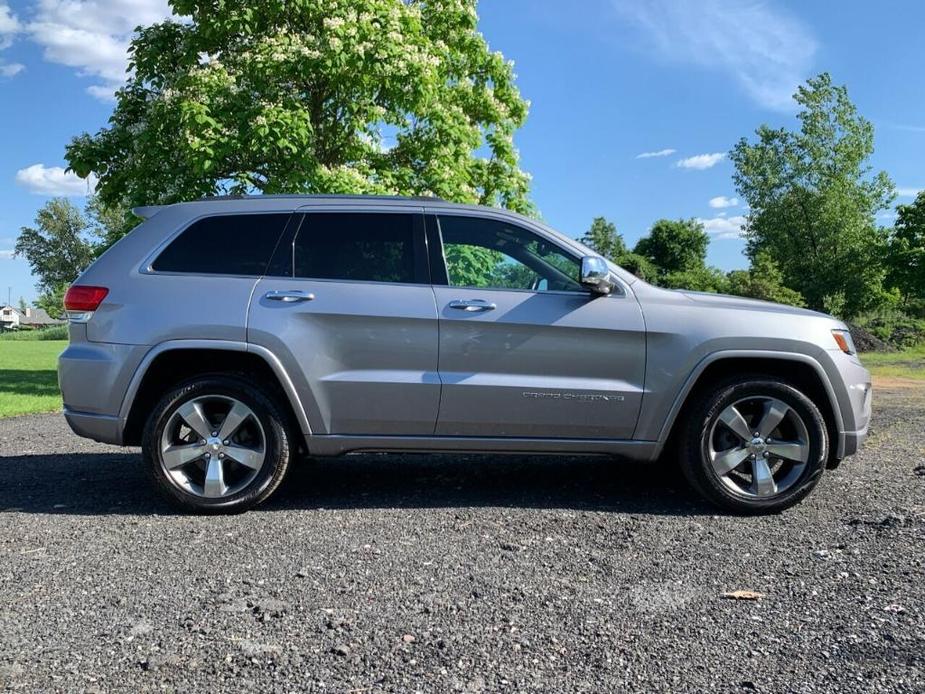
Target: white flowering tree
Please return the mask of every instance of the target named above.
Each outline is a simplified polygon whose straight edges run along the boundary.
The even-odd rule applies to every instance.
[[[104,205],[121,206],[174,202],[212,194],[257,192],[434,194],[449,200],[487,204],[529,212],[528,176],[520,170],[512,136],[527,116],[527,105],[516,88],[511,64],[499,53],[491,51],[478,31],[474,0],[170,0],[175,14],[184,19],[140,28],[131,46],[130,79],[116,95],[117,103],[107,129],[74,138],[67,149],[68,164],[79,176],[98,175],[97,193]]]

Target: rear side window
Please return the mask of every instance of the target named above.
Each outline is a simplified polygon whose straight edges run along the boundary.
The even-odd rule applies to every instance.
[[[269,260],[290,216],[290,214],[257,214],[225,215],[209,217],[196,221],[171,242],[152,264],[152,269],[156,271],[185,273],[260,276],[265,273]]]
[[[310,213],[306,215],[294,243],[293,254],[294,277],[301,278],[402,283],[426,283],[426,262],[423,243],[423,220],[420,215],[393,213],[346,213]]]

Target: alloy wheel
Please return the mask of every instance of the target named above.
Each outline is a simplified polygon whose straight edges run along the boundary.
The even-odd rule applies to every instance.
[[[236,398],[222,395],[206,395],[189,400],[179,405],[169,417],[160,439],[160,463],[169,480],[183,491],[199,497],[215,499],[233,496],[251,484],[260,472],[266,459],[267,441],[263,427],[252,409]]]
[[[800,479],[808,463],[810,448],[808,428],[799,413],[792,407],[778,398],[763,396],[751,396],[736,401],[723,409],[710,428],[706,448],[708,460],[714,472],[724,484],[737,494],[751,498],[766,499],[784,493]]]

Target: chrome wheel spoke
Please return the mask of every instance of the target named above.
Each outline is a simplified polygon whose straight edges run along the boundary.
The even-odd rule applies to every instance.
[[[226,495],[227,489],[224,479],[224,472],[223,461],[216,456],[209,459],[203,489],[204,496],[211,498],[216,498]]]
[[[225,452],[228,457],[244,466],[254,470],[259,470],[262,465],[264,458],[264,454],[262,451],[235,445],[229,445],[225,447]]]
[[[251,411],[242,403],[235,401],[221,425],[220,429],[217,437],[226,440],[230,439],[246,419],[251,415]]]
[[[767,445],[767,451],[773,456],[796,462],[807,463],[809,452],[809,446],[798,441],[794,442],[779,442],[775,441]]]
[[[770,399],[766,402],[764,412],[758,424],[757,429],[759,437],[766,439],[780,424],[784,419],[790,410],[789,406],[777,399]]]
[[[751,431],[746,421],[740,412],[734,405],[730,405],[729,407],[725,408],[718,418],[724,424],[743,441],[747,441],[751,439]]]
[[[765,497],[773,495],[777,493],[778,489],[772,473],[766,460],[762,458],[757,458],[752,465],[752,484],[754,493],[760,497]]]
[[[169,470],[173,470],[189,463],[203,456],[207,449],[205,445],[198,443],[186,445],[174,445],[169,447],[162,451],[162,455],[165,467]]]
[[[210,437],[211,433],[211,428],[206,418],[201,405],[198,401],[193,400],[183,404],[178,410],[178,413],[183,420],[197,435],[200,439],[204,440]]]
[[[746,460],[749,454],[747,449],[743,447],[739,447],[725,451],[714,453],[712,457],[712,461],[713,469],[721,476],[726,475]]]

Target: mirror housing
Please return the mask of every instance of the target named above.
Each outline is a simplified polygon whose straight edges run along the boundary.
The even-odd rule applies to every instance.
[[[604,295],[608,295],[613,291],[614,285],[610,278],[610,270],[606,261],[601,256],[583,256],[581,262],[580,283],[595,293]]]

